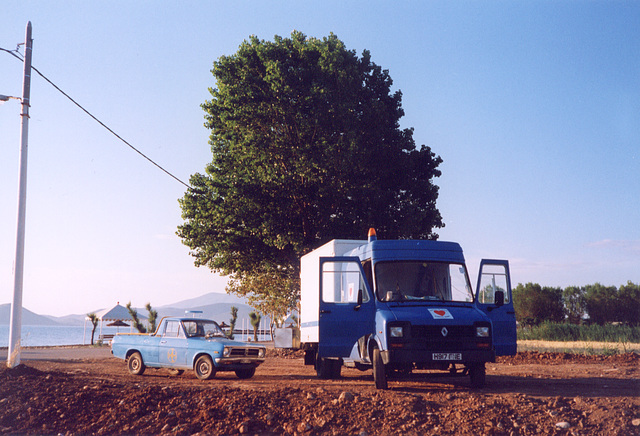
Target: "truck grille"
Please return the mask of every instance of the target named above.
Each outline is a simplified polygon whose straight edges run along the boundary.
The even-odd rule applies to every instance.
[[[423,349],[437,351],[459,351],[463,349],[475,348],[475,330],[473,326],[412,326],[411,332],[412,342],[417,349]],[[443,335],[443,328],[446,328],[446,335]]]

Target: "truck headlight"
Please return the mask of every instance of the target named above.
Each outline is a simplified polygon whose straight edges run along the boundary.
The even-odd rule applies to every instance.
[[[229,357],[231,353],[231,349],[228,347],[224,347],[223,352],[223,357]]]
[[[390,337],[396,338],[400,338],[403,337],[403,327],[399,326],[393,326],[389,328],[390,332]]]
[[[490,328],[488,327],[483,327],[476,327],[476,336],[486,338],[490,336]]]
[[[265,355],[265,348],[260,348],[258,353],[258,357],[263,358]]]

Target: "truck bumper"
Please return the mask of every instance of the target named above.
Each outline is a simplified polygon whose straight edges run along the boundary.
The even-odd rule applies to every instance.
[[[455,363],[463,364],[468,363],[491,362],[495,361],[495,350],[465,350],[457,352],[439,352],[436,350],[423,350],[397,349],[382,351],[381,353],[384,364],[416,364]]]

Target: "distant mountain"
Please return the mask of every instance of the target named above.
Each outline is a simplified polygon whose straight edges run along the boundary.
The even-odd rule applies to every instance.
[[[198,297],[181,301],[164,306],[157,307],[157,311],[164,308],[175,308],[187,310],[194,310],[195,307],[205,306],[213,304],[224,303],[229,303],[234,305],[247,304],[247,300],[236,296],[224,293],[211,292]]]
[[[61,324],[53,320],[48,317],[39,315],[32,312],[27,309],[23,308],[22,311],[22,325],[59,325]],[[9,325],[11,318],[11,304],[2,304],[0,307],[0,325]]]
[[[245,300],[236,296],[221,293],[211,292],[195,298],[179,301],[165,306],[153,307],[158,313],[159,318],[166,316],[184,316],[186,311],[202,311],[197,316],[214,320],[220,323],[224,322],[229,324],[231,316],[231,306],[238,307],[238,315],[237,328],[242,328],[242,323],[248,324],[249,313],[256,310],[247,304]],[[75,314],[58,317],[47,315],[38,315],[24,308],[22,321],[23,325],[57,325],[80,326],[85,324],[86,314]],[[10,304],[2,304],[0,308],[0,325],[8,325],[10,321]],[[146,308],[136,308],[138,313],[146,315]],[[266,323],[268,318],[263,317]]]
[[[242,328],[243,320],[245,324],[250,325],[248,321],[250,312],[255,311],[252,307],[245,304],[233,303],[216,303],[202,306],[194,306],[187,309],[190,311],[201,311],[202,313],[195,314],[194,316],[215,320],[219,323],[225,322],[226,324],[230,324],[231,312],[231,307],[234,306],[238,308],[238,317],[236,325],[236,328]],[[190,314],[186,314],[184,309],[173,307],[165,307],[157,309],[159,317],[168,316],[190,316]],[[263,317],[266,322],[267,317]]]
[[[60,317],[51,316],[49,315],[42,315],[59,324],[67,326],[80,326],[84,325],[86,314],[71,314],[73,315],[68,315]]]

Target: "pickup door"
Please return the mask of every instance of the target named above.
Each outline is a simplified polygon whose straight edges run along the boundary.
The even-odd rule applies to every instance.
[[[482,259],[480,265],[476,295],[476,300],[479,308],[491,319],[493,327],[493,339],[496,355],[515,355],[517,351],[516,326],[515,313],[512,298],[509,264],[507,260],[496,260]],[[496,291],[502,291],[504,295],[504,304],[496,306]]]
[[[319,343],[318,350],[318,357],[349,357],[359,338],[374,332],[375,312],[375,303],[366,280],[358,257],[320,257]],[[360,293],[362,301],[358,301]]]
[[[160,339],[158,352],[159,362],[162,366],[173,367],[182,367],[186,366],[188,344],[186,336],[181,322],[177,320],[167,320],[162,331],[162,336]]]

